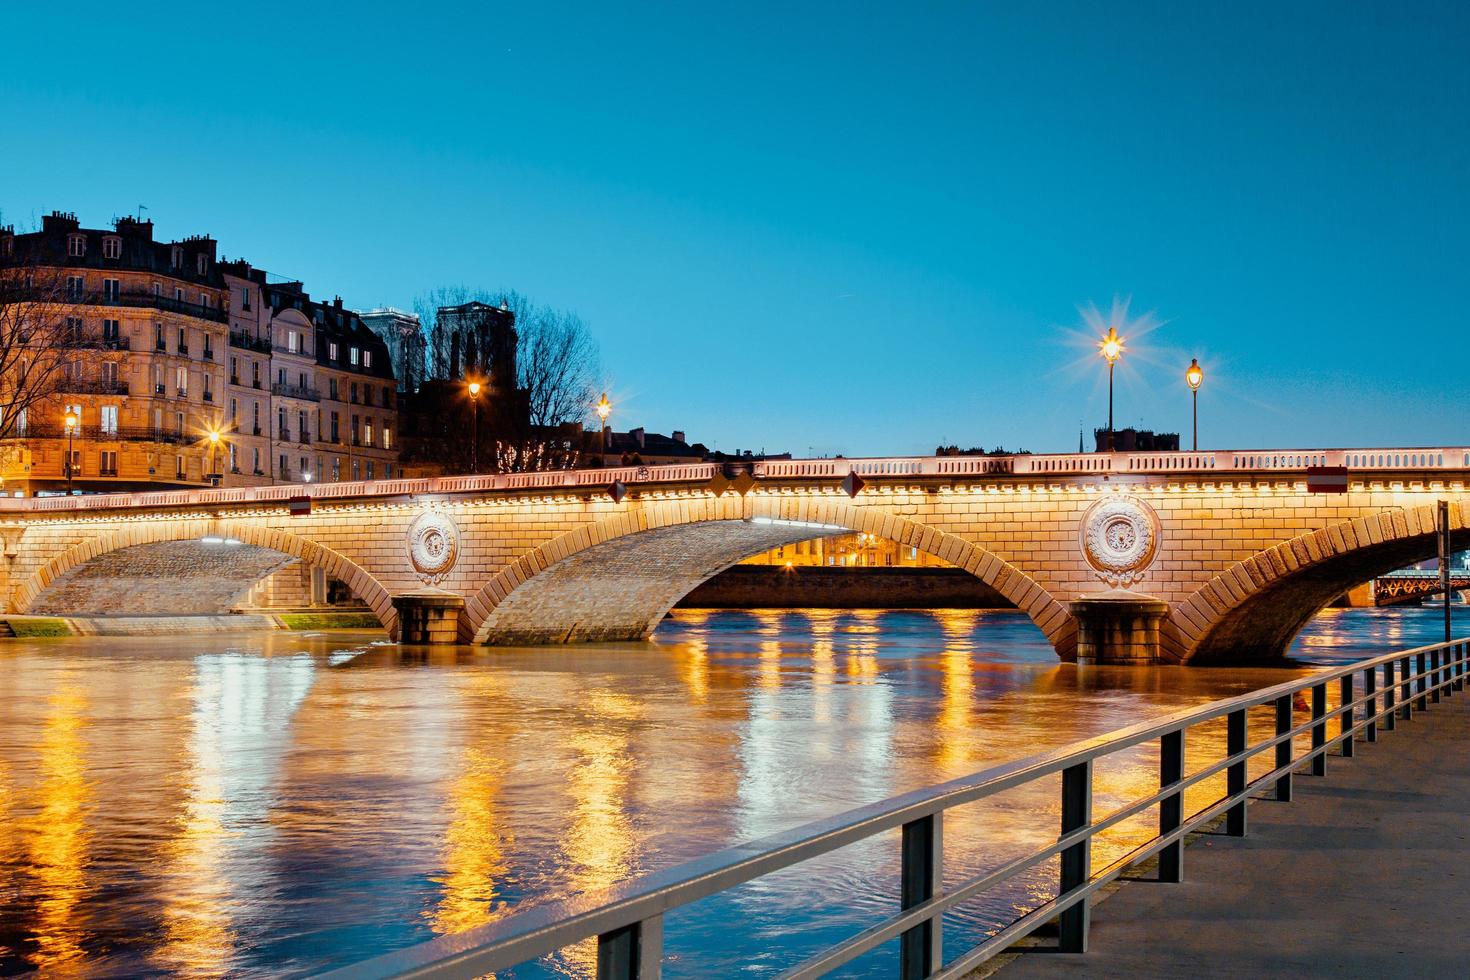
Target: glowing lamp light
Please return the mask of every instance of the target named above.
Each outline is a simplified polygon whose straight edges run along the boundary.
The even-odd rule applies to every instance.
[[[481,389],[481,384],[478,382],[470,382],[468,386],[468,390],[471,397],[477,397]]]
[[[1101,354],[1110,365],[1116,362],[1126,350],[1124,339],[1118,336],[1115,328],[1110,327],[1106,337],[1099,341],[1098,346]]]
[[[1192,358],[1191,363],[1185,374],[1186,382],[1191,390],[1198,390],[1202,382],[1203,376],[1202,368],[1199,366],[1197,358]]]
[[[76,415],[73,412],[67,411],[64,417],[64,425],[66,429],[70,430],[76,427],[78,420]]]
[[[609,417],[612,408],[604,392],[596,406],[596,411],[600,419],[605,420]]]

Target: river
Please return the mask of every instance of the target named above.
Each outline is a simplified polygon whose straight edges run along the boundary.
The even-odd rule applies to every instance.
[[[1281,681],[1318,665],[1435,641],[1442,627],[1437,609],[1324,610],[1295,642],[1292,668],[1082,668],[1059,664],[1038,631],[1020,614],[966,611],[677,611],[647,644],[412,653],[364,633],[0,640],[0,974],[266,976],[305,974],[491,920],[518,906],[568,895],[1178,708]],[[883,837],[675,913],[667,923],[668,976],[768,975],[892,912],[897,901],[896,841]],[[1040,785],[955,814],[944,828],[950,875],[985,869],[1056,836],[1055,786]],[[951,954],[1044,897],[1051,878],[1042,873],[947,918]],[[1098,803],[1142,794],[1157,762],[1145,753],[1099,769]],[[594,950],[586,943],[516,972],[514,976],[591,976]],[[892,976],[893,951],[885,948],[856,963],[848,976]],[[1148,834],[1142,824],[1099,846],[1100,861]],[[1207,732],[1190,754],[1213,748]]]

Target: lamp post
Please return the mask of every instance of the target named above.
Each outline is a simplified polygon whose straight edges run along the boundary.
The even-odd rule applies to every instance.
[[[606,461],[607,435],[607,420],[611,410],[611,406],[604,391],[596,407],[596,411],[601,421],[601,435],[600,458],[601,466],[605,469]]]
[[[64,415],[64,426],[67,436],[67,448],[66,467],[67,491],[69,495],[72,491],[73,477],[73,439],[78,423],[78,417],[69,409]]]
[[[210,456],[209,477],[210,481],[218,485],[218,481],[214,480],[217,469],[217,454],[221,437],[218,429],[211,429],[208,433],[208,439],[210,447]]]
[[[1110,327],[1107,336],[1100,341],[1098,345],[1101,354],[1108,363],[1109,405],[1107,450],[1111,452],[1114,448],[1114,366],[1125,350],[1124,340],[1117,335],[1116,328]]]
[[[1197,402],[1198,390],[1202,382],[1203,372],[1196,358],[1192,358],[1191,363],[1185,374],[1186,381],[1192,393],[1193,434],[1192,443],[1192,450],[1198,450],[1198,425]]]
[[[468,384],[467,389],[470,397],[472,409],[472,458],[471,473],[478,472],[478,398],[481,388],[480,382],[475,381]]]

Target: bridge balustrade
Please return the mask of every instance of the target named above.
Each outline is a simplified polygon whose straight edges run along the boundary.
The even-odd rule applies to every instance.
[[[898,831],[900,913],[807,959],[780,975],[791,980],[824,976],[881,945],[897,940],[901,980],[960,977],[1053,919],[1058,923],[1060,952],[1086,952],[1092,901],[1098,890],[1156,854],[1161,882],[1183,881],[1185,836],[1219,819],[1230,836],[1246,836],[1249,798],[1264,792],[1288,803],[1294,774],[1304,768],[1324,777],[1331,750],[1351,759],[1358,737],[1370,743],[1411,715],[1465,688],[1470,640],[1460,639],[1369,659],[1147,721],[1111,733],[857,809],[582,896],[514,913],[489,924],[419,944],[324,975],[335,980],[400,977],[470,978],[508,969],[596,937],[598,978],[658,978],[664,956],[664,916],[687,905],[870,838]],[[1060,776],[1060,835],[1042,848],[962,881],[945,880],[943,818],[948,811],[1052,776]],[[1055,894],[993,935],[945,963],[941,915],[1054,860],[1058,868]],[[1158,790],[1099,815],[1094,813],[1094,766],[1118,753],[1158,744]],[[1152,811],[1158,813],[1158,835],[1100,870],[1092,865],[1092,842],[1100,833]],[[1226,730],[1225,754],[1187,771],[1185,747],[1193,728],[1224,719]],[[1224,794],[1186,817],[1184,792],[1224,775]],[[1270,734],[1252,741],[1248,715],[1254,710]],[[1270,770],[1250,779],[1248,763],[1267,752]],[[1328,709],[1328,691],[1334,688],[1338,704]],[[1310,709],[1295,710],[1310,694]]]
[[[1231,473],[1281,473],[1305,478],[1307,467],[1343,467],[1363,473],[1402,471],[1460,473],[1470,472],[1470,449],[1460,448],[1393,450],[1285,450],[1154,453],[1027,454],[1007,456],[959,456],[757,461],[747,464],[754,477],[770,479],[841,478],[851,473],[877,478],[928,477],[997,477],[1179,474],[1211,477]],[[54,511],[283,500],[293,496],[330,497],[460,493],[607,486],[615,481],[636,485],[706,482],[722,469],[721,464],[699,463],[388,480],[280,485],[265,487],[152,492],[37,498],[0,498],[0,511]]]

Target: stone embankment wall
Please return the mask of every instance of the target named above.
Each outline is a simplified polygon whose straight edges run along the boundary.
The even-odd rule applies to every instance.
[[[961,568],[855,568],[814,566],[787,568],[779,566],[737,565],[704,582],[677,604],[684,608],[1015,608],[1013,604],[993,588]]]

